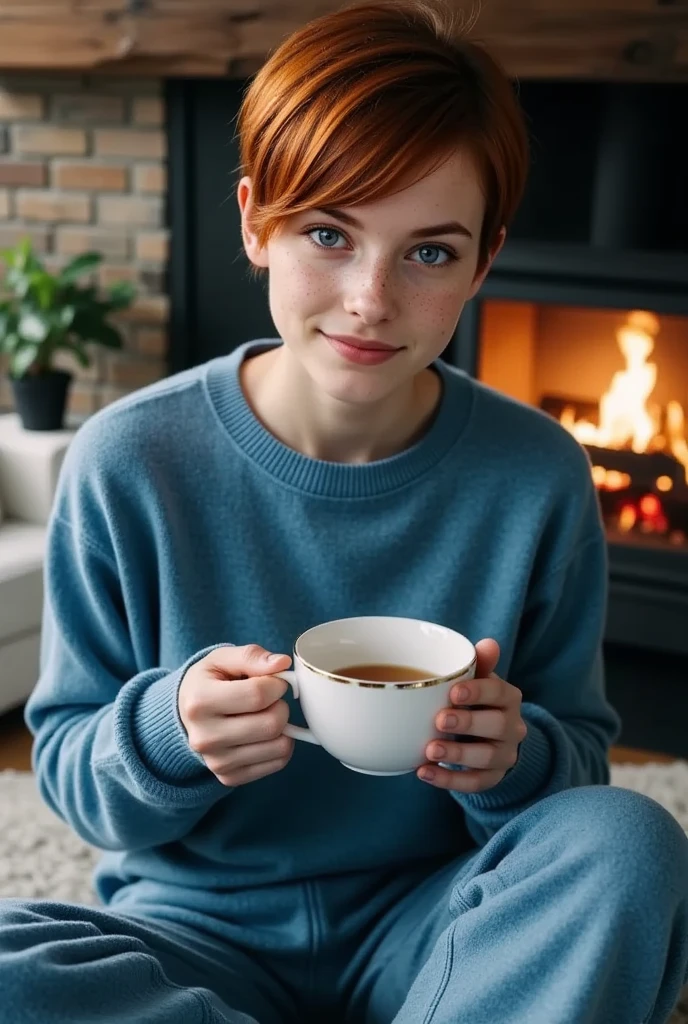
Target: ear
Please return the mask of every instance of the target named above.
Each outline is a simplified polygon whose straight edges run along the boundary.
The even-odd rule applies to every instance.
[[[241,215],[241,231],[244,248],[249,259],[255,266],[263,268],[268,267],[268,257],[267,248],[260,246],[257,237],[251,226],[251,220],[253,209],[253,189],[250,177],[244,176],[239,183],[237,191],[237,197]]]
[[[489,252],[487,262],[477,271],[470,288],[467,298],[471,299],[476,295],[483,283],[495,259],[502,247],[506,238],[506,228],[502,226],[499,232],[496,240]]]

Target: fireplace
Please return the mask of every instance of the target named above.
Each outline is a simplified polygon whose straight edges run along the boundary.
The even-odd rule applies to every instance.
[[[555,417],[589,452],[609,544],[610,596],[606,637],[610,641],[684,655],[688,654],[688,390],[688,259],[679,253],[603,252],[576,245],[515,243],[499,257],[481,292],[465,311],[447,358],[488,384]]]
[[[533,170],[525,199],[507,242],[477,297],[465,307],[456,333],[442,356],[446,361],[560,421],[588,449],[609,541],[610,591],[605,645],[613,699],[628,723],[623,741],[686,755],[684,734],[675,727],[681,713],[688,713],[688,663],[688,271],[688,140],[675,129],[688,105],[688,85],[626,85],[584,82],[522,82],[519,88],[533,137]],[[241,247],[239,214],[233,194],[239,152],[231,133],[245,83],[237,80],[176,80],[168,83],[172,247],[170,267],[171,321],[171,370],[179,370],[228,351],[251,337],[274,336],[265,283],[248,277]],[[645,709],[637,716],[647,676],[653,677],[654,718]]]
[[[645,310],[620,311],[494,300],[485,302],[479,348],[478,378],[499,390],[547,412],[582,444],[592,460],[592,476],[598,492],[609,543],[638,544],[653,548],[688,550],[688,449],[685,416],[688,392],[688,317],[659,316]]]

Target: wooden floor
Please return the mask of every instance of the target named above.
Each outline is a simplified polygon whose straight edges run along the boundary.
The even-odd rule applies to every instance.
[[[15,711],[0,717],[0,770],[11,768],[17,770],[30,770],[31,735],[24,725],[21,711]]]
[[[24,724],[21,710],[0,717],[0,770],[11,769],[27,771],[31,769],[30,757],[31,747],[31,737]],[[615,763],[633,762],[642,763],[653,761],[668,763],[675,759],[664,754],[618,746],[611,750],[611,760]]]

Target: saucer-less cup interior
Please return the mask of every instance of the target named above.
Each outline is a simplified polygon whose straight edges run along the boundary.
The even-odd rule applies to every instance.
[[[441,735],[433,724],[437,712],[450,704],[449,693],[456,680],[474,677],[476,658],[475,646],[464,636],[442,625],[410,618],[379,616],[366,616],[331,621],[309,629],[297,639],[294,650],[294,670],[278,674],[290,684],[299,699],[308,729],[288,724],[284,734],[319,745],[351,769],[372,775],[397,775],[413,771],[426,761],[425,748],[430,740]],[[362,681],[338,675],[341,668],[365,664],[403,665],[418,668],[431,679],[403,683]]]

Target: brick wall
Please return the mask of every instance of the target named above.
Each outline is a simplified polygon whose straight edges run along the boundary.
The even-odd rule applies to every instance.
[[[166,374],[168,300],[164,281],[169,238],[165,225],[166,164],[163,98],[160,81],[11,74],[0,76],[0,249],[11,245],[28,233],[52,270],[84,250],[100,250],[105,258],[98,275],[103,286],[122,279],[134,281],[138,294],[136,304],[120,317],[126,348],[115,352],[93,346],[91,367],[83,371],[67,357],[60,356],[60,364],[76,373],[71,392],[69,420],[76,423],[111,401]],[[0,373],[0,410],[13,407],[4,365]]]

